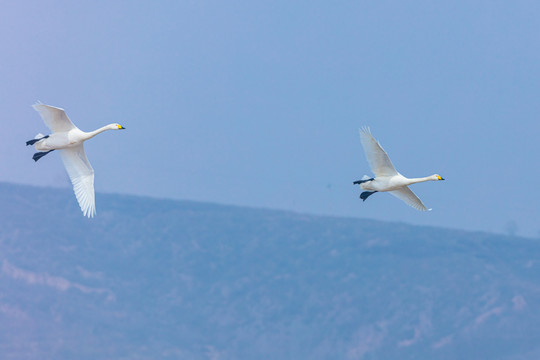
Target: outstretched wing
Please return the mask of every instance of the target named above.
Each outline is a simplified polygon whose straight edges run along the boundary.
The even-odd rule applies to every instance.
[[[388,192],[403,201],[408,205],[420,211],[430,211],[433,209],[428,209],[417,196],[416,196],[412,190],[406,186],[398,190],[390,191]]]
[[[399,174],[394,167],[387,154],[378,142],[372,137],[369,127],[363,127],[360,131],[360,136],[367,160],[373,173],[378,177],[383,176],[391,176]]]
[[[80,207],[84,215],[90,218],[94,216],[96,212],[95,205],[94,182],[94,171],[85,154],[83,145],[82,144],[76,147],[64,149],[60,150],[62,160],[73,185],[74,192]]]
[[[66,132],[76,127],[70,120],[65,113],[63,109],[39,103],[37,103],[31,106],[39,113],[46,125],[53,133],[60,132]]]

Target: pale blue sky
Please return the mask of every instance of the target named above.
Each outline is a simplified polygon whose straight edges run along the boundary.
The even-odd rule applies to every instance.
[[[100,135],[86,145],[87,154],[96,172],[96,191],[132,194],[274,208],[321,214],[353,216],[437,226],[503,232],[514,221],[521,235],[540,235],[539,149],[540,121],[540,4],[534,1],[416,2],[386,1],[333,2],[325,1],[197,1],[119,2],[20,1],[3,3],[0,15],[0,104],[4,112],[0,120],[4,140],[0,144],[0,181],[70,188],[58,154],[49,155],[35,164],[23,142],[46,129],[37,113],[29,106],[37,100],[66,109],[67,114],[82,130],[92,130],[110,122],[120,122],[128,130]],[[358,136],[358,127],[368,124],[402,174],[413,177],[441,173],[446,182],[421,184],[411,187],[433,211],[421,214],[387,194],[376,194],[363,204],[351,182],[370,172]]]

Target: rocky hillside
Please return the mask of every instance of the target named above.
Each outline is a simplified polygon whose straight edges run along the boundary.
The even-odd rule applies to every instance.
[[[528,239],[346,218],[308,216],[295,213],[97,193],[97,218],[84,219],[71,191],[0,183],[0,359],[207,359],[212,360],[297,359],[540,359],[540,242]]]

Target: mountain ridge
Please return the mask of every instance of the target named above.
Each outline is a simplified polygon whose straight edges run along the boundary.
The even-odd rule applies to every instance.
[[[100,197],[114,197],[145,201],[158,202],[162,201],[176,203],[219,207],[235,209],[242,209],[251,211],[272,212],[287,214],[292,216],[320,218],[325,219],[338,219],[368,221],[374,223],[393,225],[398,226],[402,225],[416,228],[437,229],[444,231],[452,231],[498,237],[508,237],[532,240],[537,240],[537,238],[525,236],[517,234],[506,234],[498,232],[492,232],[484,230],[474,230],[464,229],[434,225],[413,224],[408,222],[374,219],[367,217],[362,217],[339,215],[312,213],[300,211],[277,208],[271,208],[234,204],[223,203],[208,201],[188,199],[181,199],[161,197],[157,197],[146,195],[129,194],[109,192],[96,192],[96,205],[100,201]],[[30,188],[36,191],[48,191],[66,196],[73,196],[72,188],[64,187],[39,186],[31,184],[22,184],[0,181],[0,186]],[[96,216],[99,216],[99,208]],[[76,205],[74,208],[79,209]]]

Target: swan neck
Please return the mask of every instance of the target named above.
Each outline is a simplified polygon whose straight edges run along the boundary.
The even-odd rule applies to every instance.
[[[429,181],[433,180],[432,177],[422,177],[420,178],[413,178],[409,179],[409,184],[413,184],[423,182]]]
[[[109,125],[107,125],[93,131],[89,132],[86,133],[88,137],[86,138],[89,139],[107,130],[110,130]]]

